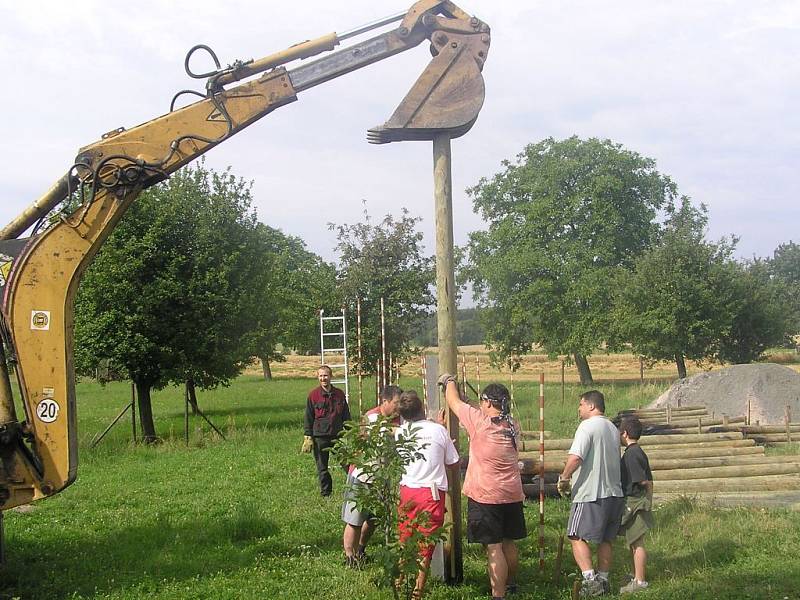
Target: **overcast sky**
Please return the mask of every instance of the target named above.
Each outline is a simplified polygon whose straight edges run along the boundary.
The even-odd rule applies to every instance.
[[[673,177],[681,192],[710,207],[710,238],[733,233],[741,237],[738,256],[768,256],[781,241],[798,240],[800,139],[800,1],[707,0],[651,2],[621,0],[542,1],[472,0],[459,5],[492,26],[492,44],[485,70],[486,100],[475,127],[452,144],[456,243],[465,243],[468,232],[483,227],[463,190],[500,170],[501,160],[514,158],[528,142],[572,136],[608,138],[657,161],[658,170]],[[79,148],[120,126],[129,128],[166,112],[173,93],[186,88],[202,89],[182,71],[185,52],[198,42],[213,46],[224,65],[236,59],[257,58],[331,31],[343,31],[411,7],[396,0],[304,1],[102,1],[42,2],[32,1],[1,4],[0,55],[4,71],[0,157],[0,221],[5,224],[42,193],[71,165]],[[353,223],[361,219],[364,199],[373,217],[399,213],[401,206],[422,217],[428,248],[433,249],[432,152],[429,142],[408,142],[377,146],[366,143],[366,130],[387,120],[430,58],[426,45],[299,94],[299,101],[282,108],[207,154],[207,164],[253,181],[259,220],[304,239],[311,250],[333,260],[335,240],[326,223]]]

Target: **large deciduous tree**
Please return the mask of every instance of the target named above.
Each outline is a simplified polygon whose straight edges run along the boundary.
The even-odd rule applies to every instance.
[[[263,264],[253,233],[256,218],[251,209],[250,185],[228,173],[216,173],[200,165],[177,172],[171,179],[142,193],[108,239],[83,278],[76,304],[76,362],[85,371],[106,358],[125,369],[137,388],[143,435],[148,442],[156,438],[149,393],[171,382],[208,387],[224,383],[237,374],[247,357],[240,338],[250,329],[254,295],[248,288]]]
[[[410,349],[413,334],[422,319],[429,314],[434,303],[432,288],[434,281],[434,259],[424,254],[422,246],[423,234],[416,229],[421,218],[411,217],[404,208],[399,220],[389,214],[377,223],[373,223],[365,209],[363,222],[350,225],[331,225],[338,237],[339,272],[338,291],[342,304],[349,309],[348,325],[351,331],[355,331],[355,302],[358,297],[361,303],[362,335],[362,365],[357,365],[365,373],[375,373],[375,367],[382,355],[381,341],[380,298],[384,298],[386,352],[399,359],[405,357]]]
[[[658,228],[655,219],[658,210],[672,204],[677,191],[671,180],[657,171],[653,161],[608,140],[571,138],[560,141],[549,139],[527,146],[515,161],[503,161],[503,170],[468,190],[475,210],[487,222],[488,230],[471,233],[469,247],[469,275],[485,319],[488,341],[503,357],[528,351],[537,344],[550,353],[574,355],[583,385],[593,383],[586,357],[603,344],[614,345],[618,342],[617,329],[611,317],[612,287],[618,269],[632,264],[635,257],[649,247]]]

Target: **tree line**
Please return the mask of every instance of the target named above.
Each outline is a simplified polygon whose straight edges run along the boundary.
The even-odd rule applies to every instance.
[[[735,260],[736,237],[707,241],[708,216],[705,207],[679,194],[675,182],[655,169],[655,162],[608,140],[572,138],[533,143],[492,177],[483,178],[467,192],[487,227],[471,234],[466,248],[457,249],[460,282],[471,284],[477,308],[459,312],[459,343],[486,343],[499,362],[539,347],[551,354],[573,356],[584,384],[592,383],[588,357],[598,349],[628,349],[651,360],[672,360],[683,377],[686,359],[750,362],[800,330],[800,247],[792,242],[780,245],[769,259]],[[434,258],[425,252],[418,219],[403,209],[400,215],[375,219],[365,210],[359,224],[328,224],[337,236],[335,266],[309,250],[302,240],[259,222],[252,206],[252,185],[227,171],[217,173],[200,163],[145,191],[114,230],[83,278],[75,306],[76,369],[88,375],[105,361],[126,374],[137,387],[144,438],[155,439],[149,392],[171,384],[185,386],[189,400],[196,406],[195,390],[225,385],[256,357],[268,378],[272,362],[285,360],[287,351],[310,353],[319,351],[319,308],[330,314],[347,309],[352,369],[373,375],[382,361],[380,298],[384,299],[387,354],[402,362],[420,346],[435,344]],[[356,355],[356,298],[361,310],[361,365]]]

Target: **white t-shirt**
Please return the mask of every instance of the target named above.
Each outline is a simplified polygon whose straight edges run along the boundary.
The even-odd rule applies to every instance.
[[[459,462],[459,455],[445,427],[432,421],[422,420],[414,422],[406,422],[395,432],[396,438],[401,435],[408,436],[412,430],[420,452],[424,458],[416,460],[406,466],[405,472],[400,481],[401,485],[412,488],[432,488],[433,486],[442,491],[448,491],[448,483],[445,465],[451,465]]]
[[[620,470],[620,444],[619,431],[606,417],[597,415],[582,421],[578,427],[568,454],[580,456],[582,463],[572,476],[572,502],[588,502],[612,496],[623,497]]]

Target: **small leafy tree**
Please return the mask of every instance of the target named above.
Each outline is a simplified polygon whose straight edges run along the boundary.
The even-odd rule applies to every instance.
[[[714,359],[719,355],[719,342],[729,331],[736,309],[731,293],[733,262],[731,258],[735,245],[735,239],[711,243],[704,239],[707,222],[706,206],[694,207],[688,198],[683,198],[680,208],[671,214],[657,244],[638,258],[634,266],[617,278],[617,296],[614,309],[614,316],[624,336],[632,345],[634,352],[653,360],[675,360],[679,378],[685,378],[687,374],[685,360]]]
[[[364,486],[353,487],[355,505],[361,510],[373,514],[376,522],[376,531],[382,536],[384,545],[376,549],[374,555],[382,568],[380,584],[391,588],[395,598],[410,598],[414,587],[414,580],[419,569],[419,549],[422,545],[439,543],[446,536],[444,527],[428,535],[420,533],[417,526],[426,525],[426,515],[422,514],[410,522],[412,534],[405,542],[400,542],[398,524],[399,484],[406,466],[415,460],[423,458],[419,451],[427,445],[418,446],[416,435],[417,429],[412,427],[407,435],[401,433],[395,440],[390,419],[380,416],[377,421],[365,427],[353,421],[347,424],[343,433],[334,446],[333,453],[339,462],[353,464],[359,468],[370,483]]]
[[[357,367],[364,373],[372,373],[381,356],[380,299],[384,298],[386,351],[401,360],[413,352],[412,343],[413,334],[424,318],[430,313],[435,301],[432,292],[434,280],[434,259],[424,254],[422,246],[423,236],[417,227],[421,219],[410,215],[404,208],[399,219],[387,214],[379,223],[374,223],[365,209],[363,223],[328,226],[337,232],[338,240],[337,249],[340,265],[338,291],[343,305],[347,307],[349,316],[348,328],[355,331],[356,297],[361,300],[362,348],[362,364]]]

